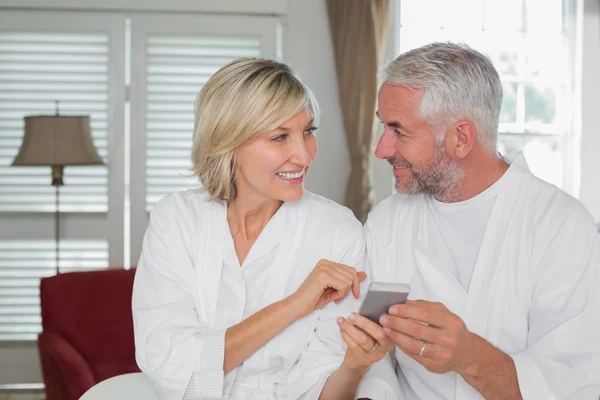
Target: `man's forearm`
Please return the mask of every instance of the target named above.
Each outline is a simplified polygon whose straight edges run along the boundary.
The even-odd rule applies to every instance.
[[[522,396],[520,391],[515,364],[510,356],[499,350],[480,336],[473,334],[475,345],[475,358],[472,364],[468,365],[460,374],[466,382],[474,388],[486,399],[521,400]]]

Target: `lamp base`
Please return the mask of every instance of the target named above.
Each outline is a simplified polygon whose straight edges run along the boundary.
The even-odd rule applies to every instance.
[[[52,168],[52,183],[50,183],[54,186],[60,186],[64,185],[63,179],[64,173],[64,166],[60,165],[53,165]]]

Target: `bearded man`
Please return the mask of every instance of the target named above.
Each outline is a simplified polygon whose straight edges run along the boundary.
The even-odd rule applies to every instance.
[[[598,399],[600,390],[600,236],[591,217],[578,200],[532,175],[522,154],[510,162],[497,153],[497,133],[503,91],[497,71],[484,55],[463,45],[435,43],[404,53],[388,66],[378,96],[378,116],[385,127],[375,154],[392,165],[398,191],[372,210],[365,227],[371,280],[411,284],[410,302],[393,306],[379,321],[395,345],[392,356],[399,385],[406,399],[592,399]],[[364,317],[352,316],[355,326],[365,325]],[[364,393],[375,393],[377,388],[362,388]]]

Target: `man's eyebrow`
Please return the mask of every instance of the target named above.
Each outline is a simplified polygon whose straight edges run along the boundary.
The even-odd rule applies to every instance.
[[[401,123],[396,121],[392,121],[385,124],[386,125],[393,128],[397,129],[401,129],[402,128],[402,124]],[[381,121],[381,117],[379,115],[378,111],[376,111],[376,115]]]

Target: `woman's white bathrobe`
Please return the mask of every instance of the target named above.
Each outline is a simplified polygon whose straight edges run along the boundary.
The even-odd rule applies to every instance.
[[[240,322],[260,309],[293,293],[306,278],[321,258],[362,269],[365,250],[362,227],[349,210],[331,201],[307,192],[301,200],[283,205],[268,223],[241,267],[235,254],[224,203],[206,201],[206,195],[191,190],[168,196],[159,202],[152,211],[134,284],[133,309],[137,363],[163,399],[317,399],[326,379],[342,362],[345,350],[335,319],[357,309],[360,301],[350,296],[338,306],[333,303],[292,324],[282,333],[227,375],[223,376],[224,336],[227,328]],[[371,382],[378,382],[380,377],[372,377]],[[386,387],[383,383],[379,386],[385,393]],[[394,374],[390,362],[389,373]]]

